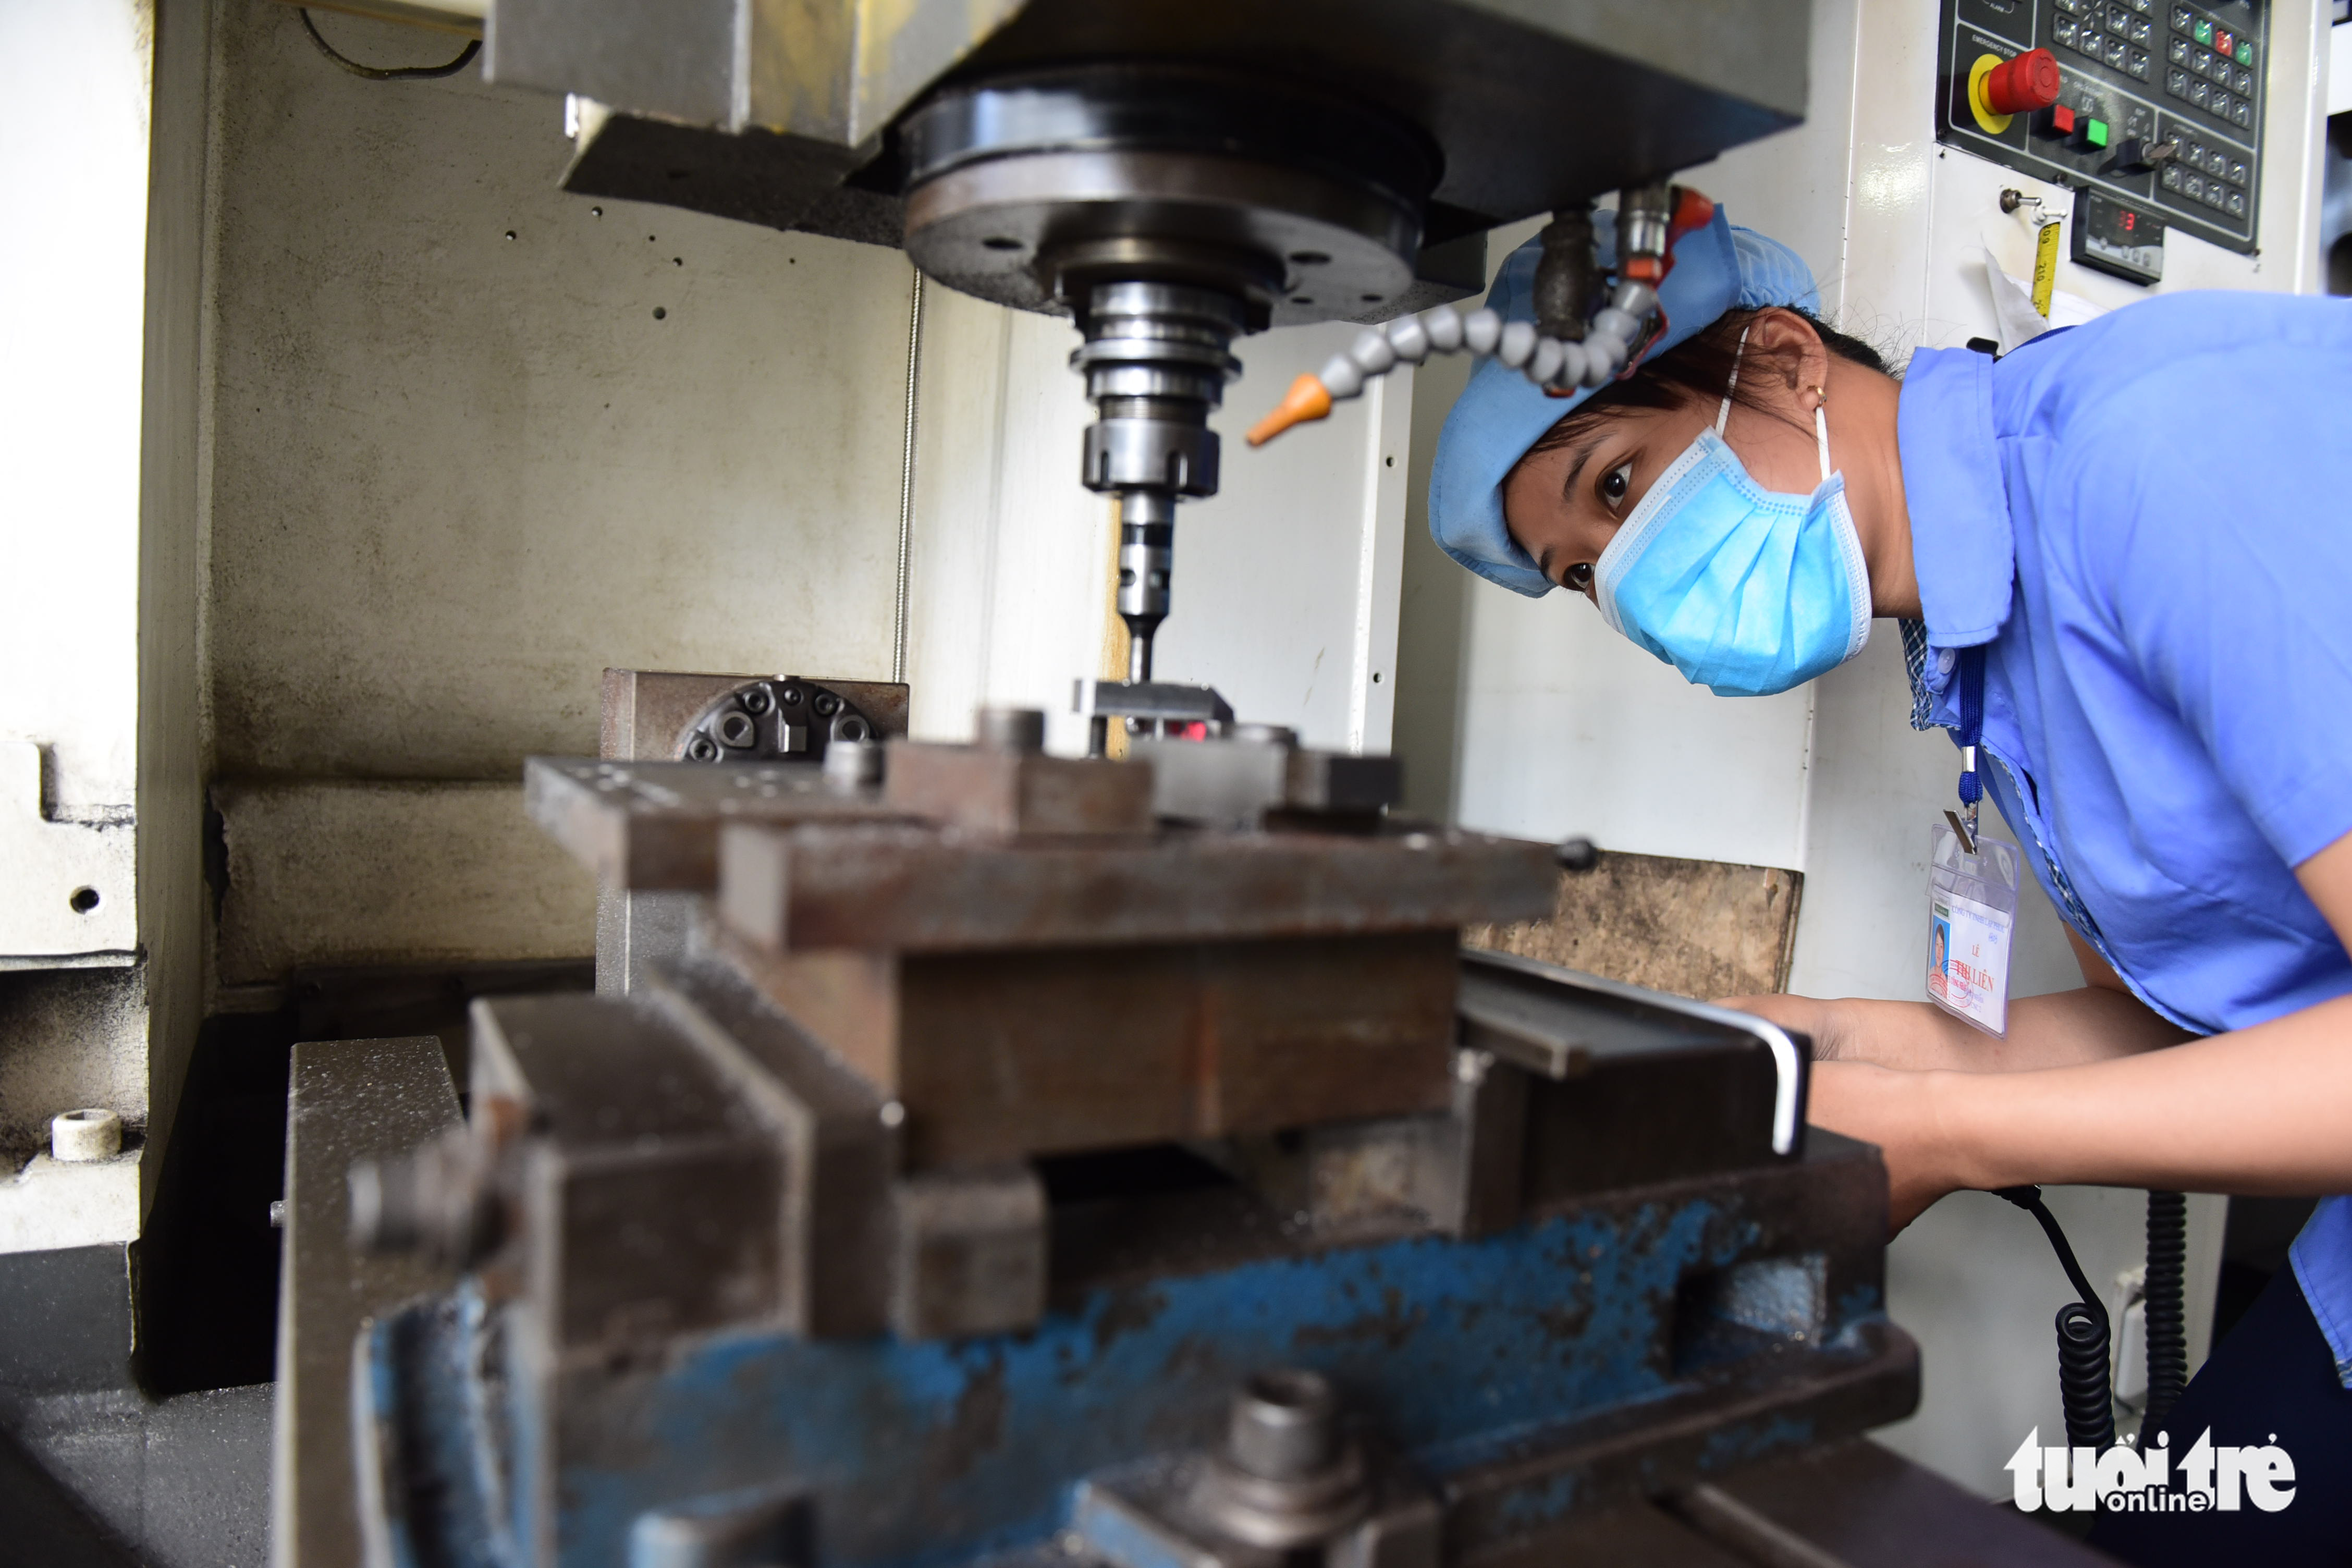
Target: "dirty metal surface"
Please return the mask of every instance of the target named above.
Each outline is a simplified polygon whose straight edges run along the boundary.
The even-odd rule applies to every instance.
[[[523,1288],[559,1350],[595,1355],[667,1335],[782,1313],[782,1165],[773,1130],[674,1020],[640,999],[572,995],[485,1000],[474,1006],[474,1100],[513,1100],[531,1130],[520,1181]]]
[[[1455,928],[1469,921],[1519,919],[1549,907],[1555,873],[1549,846],[1444,830],[1352,834],[1168,832],[1145,840],[1013,844],[951,839],[933,831],[882,825],[773,826],[737,821],[720,827],[719,917],[750,943],[778,952],[840,948],[935,952],[1236,939]]]
[[[361,1531],[351,1435],[352,1359],[355,1337],[365,1323],[411,1299],[449,1287],[450,1274],[416,1258],[356,1255],[347,1246],[346,1171],[352,1159],[397,1153],[437,1134],[459,1121],[458,1100],[438,1037],[299,1043],[294,1048],[289,1085],[272,1487],[272,1559],[281,1568],[322,1568],[358,1562]]]
[[[599,757],[612,761],[680,761],[680,744],[692,721],[712,700],[748,682],[767,678],[759,675],[646,671],[607,668],[603,676]],[[848,681],[814,677],[814,682],[837,693],[874,722],[878,734],[887,737],[906,734],[910,691],[903,683]]]
[[[677,967],[649,982],[646,999],[655,1010],[677,1025],[775,1132],[784,1171],[781,1238],[782,1320],[787,1327],[819,1338],[877,1332],[887,1320],[891,1183],[899,1164],[900,1133],[881,1092],[837,1062],[730,966],[707,961]]]
[[[604,890],[709,892],[717,883],[717,843],[721,826],[729,822],[894,821],[907,816],[883,805],[875,791],[839,786],[808,763],[606,763],[571,759],[530,758],[525,764],[525,801],[534,821],[593,873]]]
[[[1278,1223],[1231,1240],[1243,1257],[1195,1249],[1183,1273],[1134,1229],[1132,1205],[1108,1205],[1089,1241],[1056,1217],[1050,1310],[1028,1333],[948,1342],[813,1342],[759,1332],[683,1342],[664,1361],[549,1370],[537,1395],[551,1424],[525,1493],[548,1500],[525,1527],[527,1554],[564,1564],[616,1563],[632,1522],[644,1509],[780,1477],[812,1486],[829,1565],[945,1563],[1041,1540],[1059,1527],[1071,1480],[1119,1462],[1205,1444],[1215,1435],[1229,1387],[1259,1367],[1294,1364],[1320,1372],[1446,1496],[1460,1554],[1568,1521],[1580,1510],[1684,1484],[1900,1416],[1916,1399],[1916,1352],[1883,1318],[1875,1213],[1856,1195],[1883,1174],[1871,1151],[1825,1143],[1805,1161],[1756,1176],[1617,1194],[1474,1242],[1407,1236],[1340,1247]],[[1785,1269],[1816,1283],[1805,1324],[1795,1330],[1723,1320],[1742,1298],[1706,1285],[1744,1268]],[[416,1321],[376,1337],[380,1364],[423,1366],[434,1358],[398,1336],[423,1332]]]
[[[1279,940],[1022,950],[1003,952],[746,954],[742,969],[782,1011],[879,1091],[902,1102],[909,1168],[981,1165],[1061,1151],[1126,1146],[1443,1108],[1448,1101],[1457,952],[1451,931]]]

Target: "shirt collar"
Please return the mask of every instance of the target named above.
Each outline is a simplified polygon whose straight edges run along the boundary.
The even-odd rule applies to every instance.
[[[1915,567],[1929,647],[1966,647],[1992,640],[2010,616],[2014,572],[2014,541],[1992,418],[1992,358],[1971,350],[1922,350],[1913,356],[1902,384],[1898,409],[1898,438],[1905,497],[1910,514]]]

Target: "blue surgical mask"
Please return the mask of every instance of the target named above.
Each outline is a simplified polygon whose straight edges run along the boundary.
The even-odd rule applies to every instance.
[[[1611,626],[1720,696],[1755,696],[1783,692],[1855,657],[1867,642],[1872,616],[1867,573],[1840,475],[1832,472],[1824,413],[1814,410],[1823,481],[1810,496],[1766,490],[1755,481],[1720,436],[1731,405],[1727,392],[1715,423],[1654,483],[1595,564],[1595,600]]]

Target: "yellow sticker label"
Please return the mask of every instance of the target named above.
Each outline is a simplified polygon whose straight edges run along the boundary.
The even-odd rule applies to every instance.
[[[2055,219],[2042,224],[2037,235],[2036,256],[2032,288],[2032,301],[2036,311],[2046,321],[2050,319],[2058,257],[2058,247],[2062,224]]]

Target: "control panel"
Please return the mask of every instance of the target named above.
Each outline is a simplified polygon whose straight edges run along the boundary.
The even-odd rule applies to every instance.
[[[2111,197],[2099,212],[2127,211],[2188,232],[2240,254],[2256,249],[2269,45],[2267,0],[2189,5],[2186,0],[1941,0],[1937,139],[2036,179]]]

